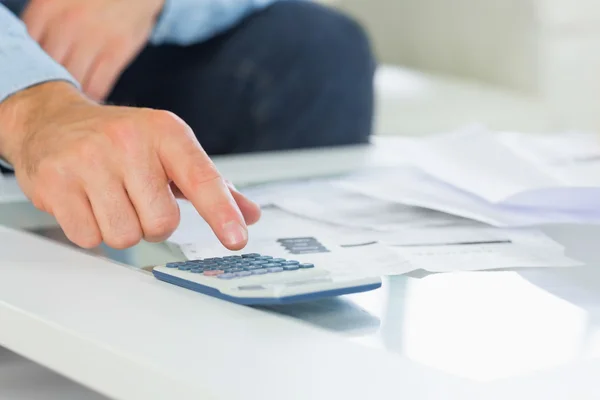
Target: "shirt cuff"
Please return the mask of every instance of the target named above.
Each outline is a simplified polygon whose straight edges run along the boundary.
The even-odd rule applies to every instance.
[[[0,103],[7,99],[11,95],[23,90],[41,83],[52,81],[65,81],[70,83],[79,88],[79,83],[70,75],[66,69],[56,62],[40,48],[36,42],[30,39],[26,39],[21,36],[13,35],[8,34],[1,37],[0,56]]]
[[[35,85],[51,81],[64,81],[72,84],[80,89],[79,83],[69,74],[67,70],[45,53],[38,44],[29,37],[21,24],[15,23],[0,33],[0,104],[12,95]],[[13,170],[12,166],[0,156],[0,165],[6,169]],[[5,22],[1,17],[0,22]]]
[[[151,35],[150,42],[155,45],[168,44],[189,45],[205,41],[230,28],[252,13],[268,6],[278,0],[205,0],[201,2],[194,0],[165,0],[163,8]]]

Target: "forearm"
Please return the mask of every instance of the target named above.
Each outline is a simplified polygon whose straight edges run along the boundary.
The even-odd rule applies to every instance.
[[[8,10],[0,4],[0,108],[13,95],[38,84],[51,81],[65,81],[77,85],[75,81],[64,68],[54,61],[28,36],[25,26]],[[9,136],[14,134],[8,125],[8,114],[0,114],[0,158],[6,158],[6,148],[9,141]]]
[[[174,44],[187,45],[207,40],[233,26],[247,16],[279,0],[166,0],[150,41],[155,44]]]

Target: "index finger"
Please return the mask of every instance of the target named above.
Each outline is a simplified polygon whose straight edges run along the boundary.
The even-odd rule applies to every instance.
[[[242,214],[230,191],[228,186],[189,128],[182,121],[171,125],[171,131],[162,132],[158,147],[160,160],[168,177],[175,183],[185,197],[190,201],[201,216],[209,225],[221,243],[231,250],[241,250],[248,242],[248,230]],[[178,120],[178,117],[170,116]]]

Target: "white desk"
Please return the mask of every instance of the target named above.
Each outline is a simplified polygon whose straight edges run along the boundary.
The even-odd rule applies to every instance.
[[[596,399],[600,345],[600,271],[592,267],[573,269],[476,273],[430,276],[425,278],[397,277],[386,281],[382,290],[340,299],[267,311],[243,308],[175,288],[137,271],[42,241],[45,251],[23,252],[24,239],[13,233],[0,232],[0,343],[105,394],[118,399],[214,398],[219,399],[365,399]],[[321,171],[310,156],[232,159],[218,163],[222,171],[238,183],[257,181],[342,170],[385,160],[376,149],[356,149],[325,156],[330,162]],[[600,228],[555,227],[547,231],[567,245],[571,253],[599,266],[600,252],[594,251]],[[86,393],[77,398],[94,395],[72,385],[71,390]],[[3,393],[0,383],[0,398],[19,398]]]

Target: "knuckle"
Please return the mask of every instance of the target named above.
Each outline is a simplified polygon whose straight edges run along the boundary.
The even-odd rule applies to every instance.
[[[78,235],[73,238],[70,238],[71,241],[77,245],[85,249],[92,249],[98,247],[102,243],[102,239],[99,233],[97,234],[92,234]]]
[[[170,213],[154,219],[152,221],[147,227],[144,227],[144,233],[146,238],[152,241],[159,241],[165,239],[171,235],[177,228],[179,224],[180,220],[180,215],[178,211],[176,212],[170,212]]]
[[[47,157],[41,160],[40,160],[37,166],[37,176],[42,182],[55,184],[65,180],[69,174],[70,167],[64,157]]]
[[[175,113],[165,110],[150,110],[147,120],[154,125],[161,127],[163,131],[169,130],[170,137],[183,138],[187,140],[191,139],[196,142],[195,136],[190,126],[180,117]]]
[[[43,200],[42,200],[40,195],[38,194],[34,194],[31,198],[31,202],[33,206],[37,209],[41,211],[46,211]]]
[[[128,149],[136,144],[140,139],[140,135],[135,123],[132,119],[126,118],[118,118],[107,122],[101,127],[102,131],[111,139],[113,143],[123,148]]]
[[[37,12],[42,13],[46,13],[52,5],[53,1],[51,0],[31,0],[29,4],[29,9],[33,9]]]
[[[149,110],[148,118],[152,123],[160,125],[170,125],[175,126],[179,125],[183,127],[185,125],[181,119],[174,113],[169,111],[163,110]]]
[[[101,101],[107,97],[108,91],[106,88],[102,87],[97,84],[93,84],[86,88],[86,93],[93,99],[97,101]]]
[[[90,140],[82,140],[78,143],[77,143],[73,151],[75,156],[79,163],[81,162],[92,163],[100,157],[101,157],[102,151],[101,147],[94,141]]]
[[[63,24],[71,25],[75,25],[81,23],[84,18],[87,18],[88,14],[87,9],[84,2],[82,2],[74,5],[63,11],[62,16],[62,20]]]
[[[104,241],[109,246],[115,249],[127,249],[136,245],[140,242],[142,238],[139,230],[131,229],[120,234],[116,234],[106,237]]]

